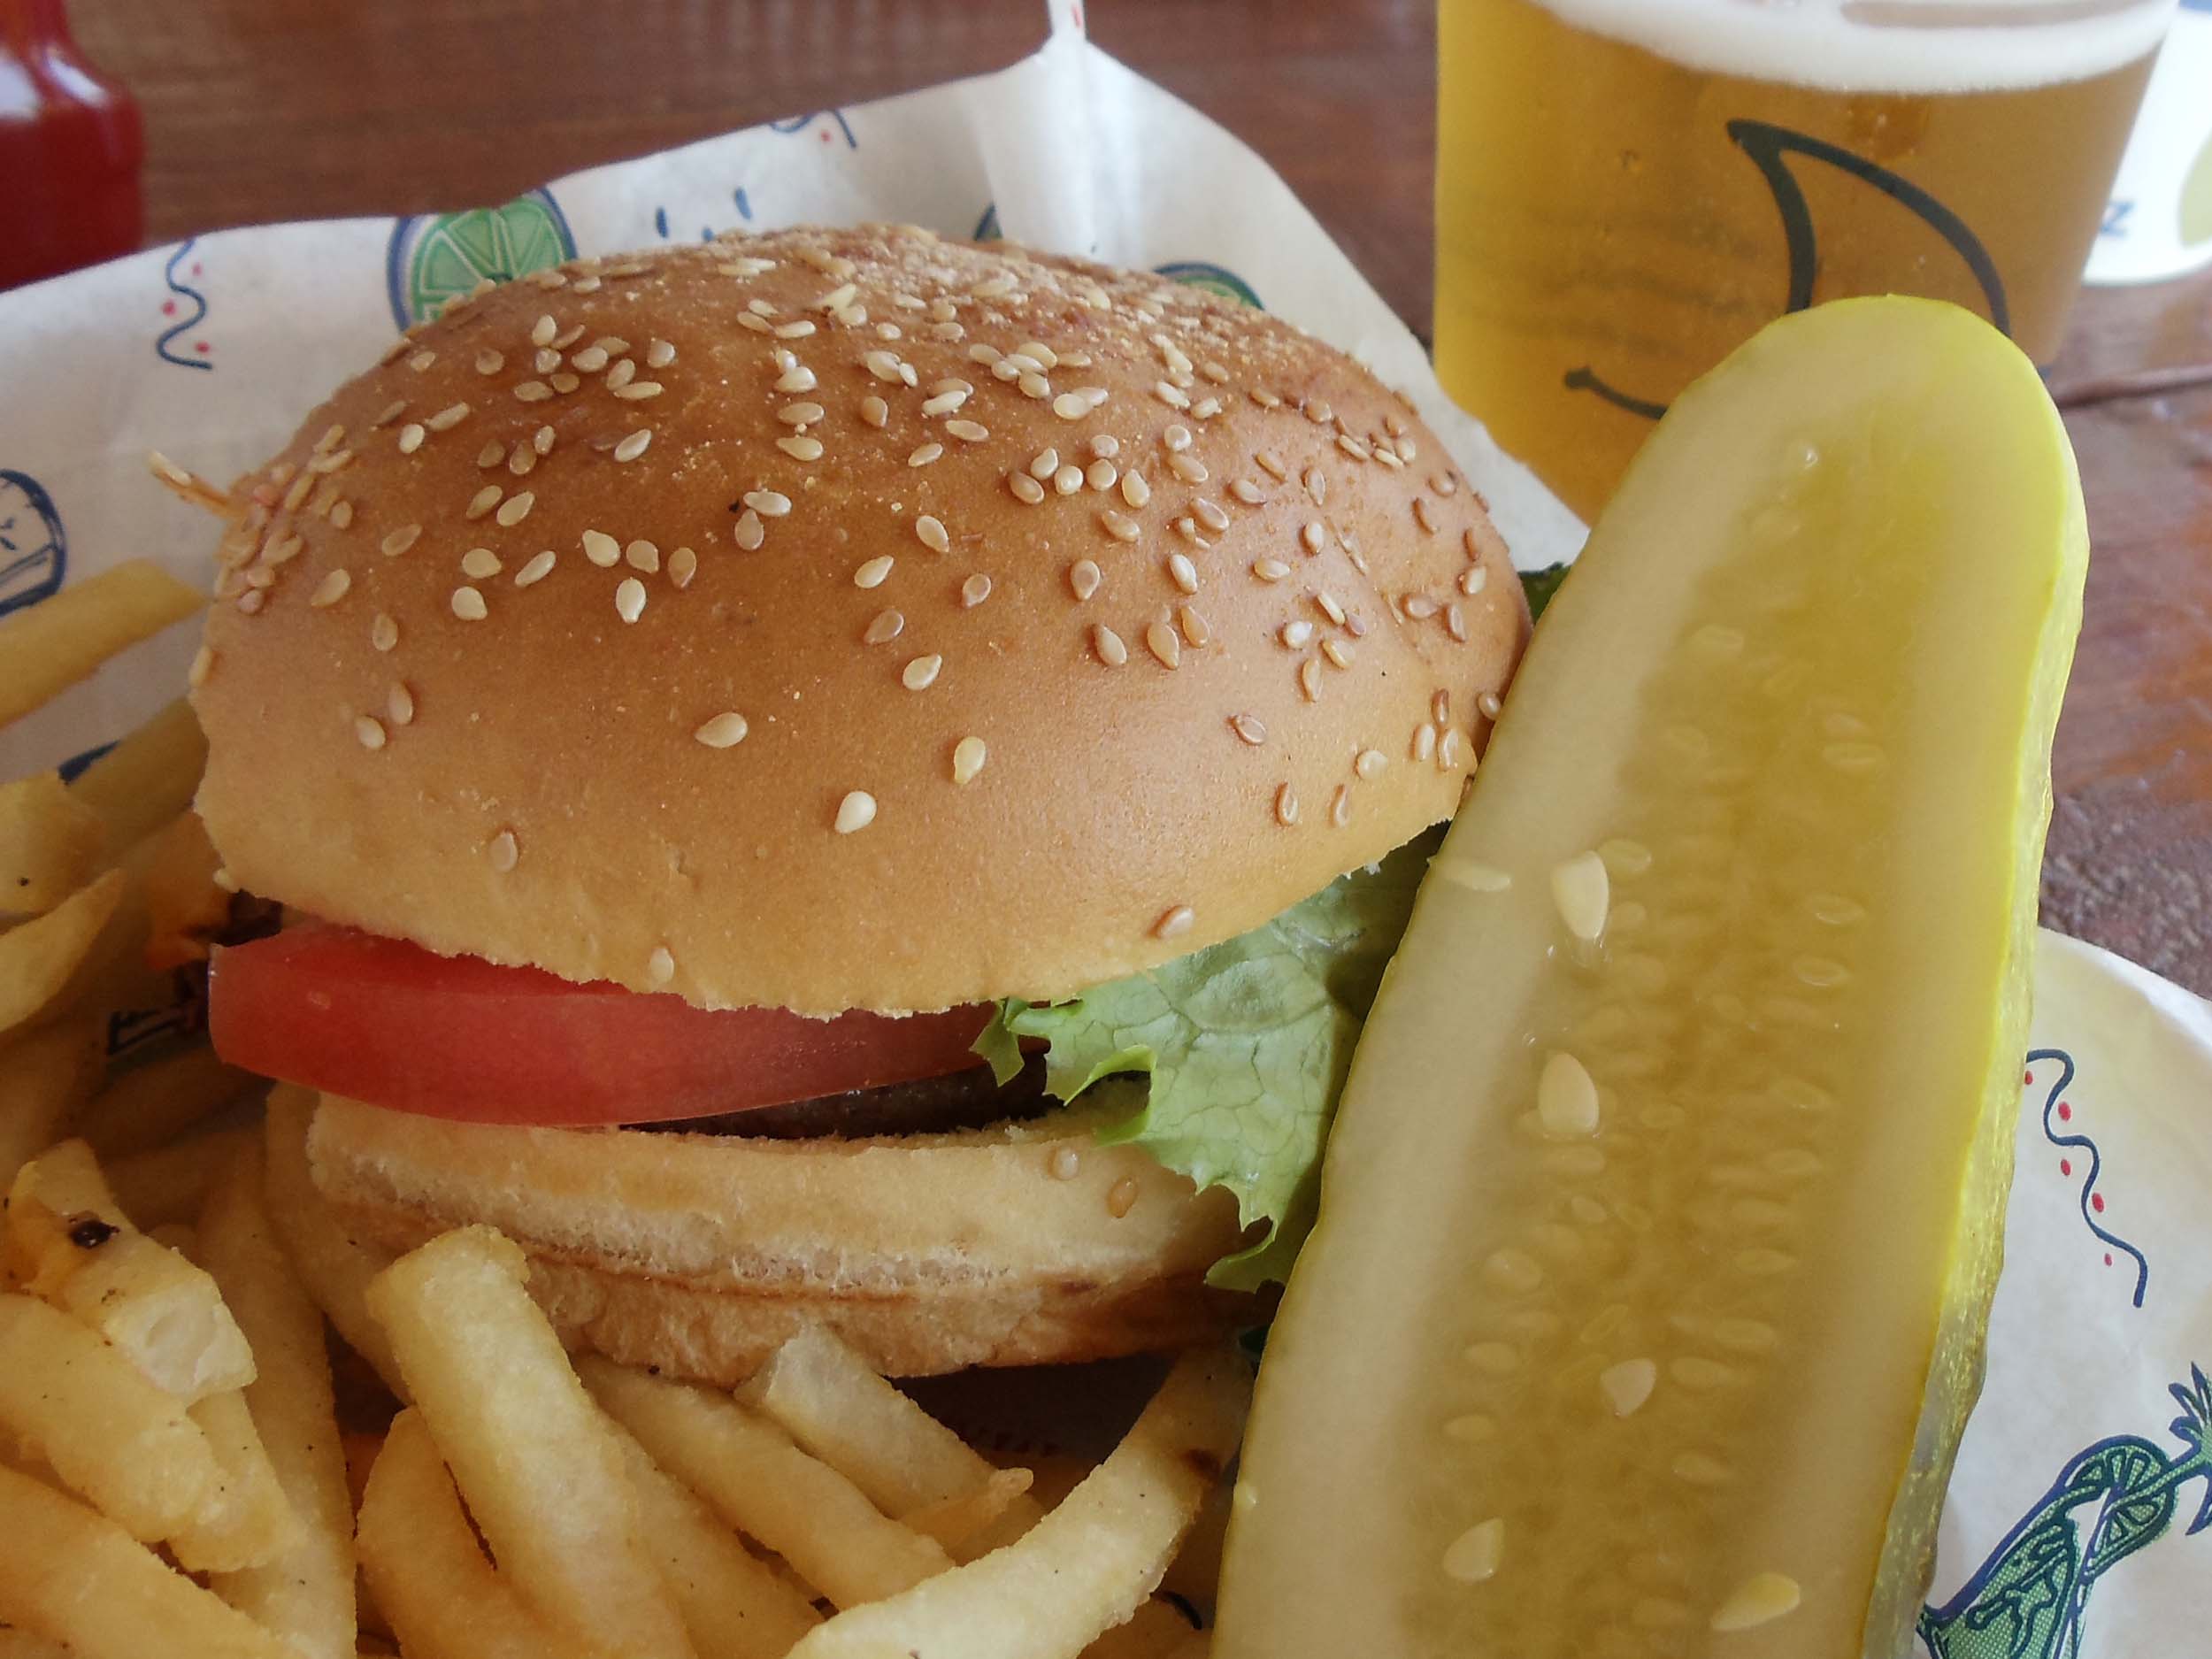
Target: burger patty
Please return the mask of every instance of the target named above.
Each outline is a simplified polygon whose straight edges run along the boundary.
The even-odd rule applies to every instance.
[[[987,1064],[942,1076],[846,1092],[808,1100],[706,1117],[627,1125],[640,1130],[790,1140],[942,1133],[1041,1116],[1054,1103],[1045,1094],[1043,1057],[1032,1055],[1017,1076],[1001,1087]]]

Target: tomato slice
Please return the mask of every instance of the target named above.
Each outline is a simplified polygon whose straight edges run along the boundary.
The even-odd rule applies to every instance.
[[[901,1018],[856,1011],[818,1020],[779,1009],[701,1010],[672,995],[639,994],[609,984],[574,984],[541,971],[437,955],[411,943],[317,922],[214,952],[210,975],[211,1035],[222,1058],[246,1070],[412,1113],[475,1121],[568,1125],[662,1121],[731,1112],[946,1074],[980,1064],[970,1048],[991,1011],[982,1005]]]

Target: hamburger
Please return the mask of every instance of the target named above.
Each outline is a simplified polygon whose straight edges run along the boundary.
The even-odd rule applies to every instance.
[[[531,1255],[534,1289],[572,1343],[699,1379],[733,1382],[803,1322],[826,1324],[891,1374],[1097,1357],[1173,1345],[1250,1317],[1309,1225],[1327,1115],[1422,868],[1422,835],[1455,809],[1530,626],[1525,598],[1482,501],[1409,405],[1350,358],[1262,311],[1159,277],[900,227],[753,234],[543,270],[455,303],[330,397],[235,495],[192,698],[211,743],[198,806],[233,883],[283,910],[282,931],[219,951],[211,974],[213,1037],[231,1061],[317,1093],[307,1150],[316,1187],[349,1233],[393,1251],[470,1221],[494,1224]]]

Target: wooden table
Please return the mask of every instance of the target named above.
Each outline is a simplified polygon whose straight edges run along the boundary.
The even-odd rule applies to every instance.
[[[1006,65],[1034,47],[1045,28],[1038,0],[410,0],[374,6],[319,0],[75,0],[73,16],[85,49],[133,87],[147,117],[149,235],[158,242],[229,225],[316,216],[409,211],[492,202],[562,173],[792,113],[856,102]],[[2212,365],[2212,276],[2147,288],[2088,293],[2052,380],[2069,408],[2097,549],[2077,667],[2058,742],[2045,908],[2049,923],[2212,994],[2212,383],[2161,394],[2130,389],[2127,377],[2170,365]],[[1424,0],[1094,0],[1093,39],[1242,135],[1285,176],[1391,303],[1425,337],[1431,296],[1434,11]]]

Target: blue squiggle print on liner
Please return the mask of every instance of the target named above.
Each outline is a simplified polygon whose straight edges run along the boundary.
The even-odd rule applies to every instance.
[[[173,293],[188,302],[192,309],[159,335],[156,343],[157,354],[165,361],[177,366],[211,372],[215,365],[203,357],[185,355],[173,349],[173,342],[198,326],[208,314],[209,305],[204,294],[178,279],[179,269],[197,242],[196,237],[180,243],[164,265],[164,282]]]
[[[2089,1163],[2078,1188],[2078,1205],[2084,1225],[2104,1246],[2133,1260],[2138,1271],[2131,1304],[2139,1310],[2144,1303],[2150,1271],[2144,1253],[2105,1226],[2096,1217],[2093,1192],[2101,1170],[2101,1154],[2093,1139],[2077,1130],[2058,1126],[2069,1121],[2062,1096],[2078,1075],[2071,1055],[2062,1049],[2038,1049],[2028,1054],[2027,1064],[2032,1070],[2039,1062],[2056,1061],[2061,1073],[2047,1090],[2040,1119],[2045,1138],[2055,1148],[2087,1153]]]

